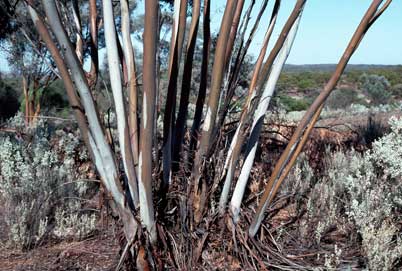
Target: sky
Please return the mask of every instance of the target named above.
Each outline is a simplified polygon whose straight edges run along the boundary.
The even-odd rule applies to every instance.
[[[368,0],[307,0],[297,35],[287,62],[289,64],[328,64],[337,63],[364,14],[372,1]],[[389,7],[370,29],[349,63],[354,64],[384,64],[393,65],[402,64],[402,0],[394,0]],[[282,2],[274,32],[270,42],[271,47],[279,34],[287,18],[295,5],[296,0],[282,0]],[[269,21],[274,1],[270,0],[268,7],[261,21],[259,31],[256,35],[256,40],[250,51],[258,53]],[[224,9],[225,1],[212,0],[211,10],[212,28],[218,31],[220,24],[217,19]],[[256,5],[252,14],[252,20],[257,16],[262,0],[256,0]],[[250,0],[246,0],[244,10],[248,7]]]
[[[372,0],[307,0],[297,35],[287,62],[289,64],[330,64],[337,63],[365,12]],[[364,38],[358,49],[350,60],[349,64],[374,64],[397,65],[402,64],[402,0],[393,0],[390,6],[371,28]],[[282,0],[277,23],[269,44],[272,47],[297,0]],[[260,49],[263,38],[268,25],[274,1],[270,0],[268,7],[261,20],[260,26],[250,50],[251,53],[257,55]],[[225,0],[211,0],[211,30],[217,32],[220,26],[222,15],[226,4]],[[0,72],[9,70],[4,54],[0,51]],[[262,0],[257,0],[251,17],[253,22],[258,12]],[[139,7],[135,12],[142,13],[144,1],[140,2]],[[244,13],[247,8],[251,0],[245,0]]]

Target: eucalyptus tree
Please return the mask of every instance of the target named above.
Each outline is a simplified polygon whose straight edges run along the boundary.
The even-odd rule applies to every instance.
[[[170,38],[167,79],[167,88],[160,88],[158,83],[161,78],[158,68],[158,46],[160,39],[160,1],[152,0],[144,1],[142,49],[138,54],[142,54],[142,68],[135,63],[135,51],[131,37],[133,31],[131,22],[130,3],[126,0],[117,2],[102,0],[101,11],[96,9],[96,1],[90,0],[91,71],[85,73],[80,39],[83,26],[76,8],[64,9],[59,1],[42,0],[40,5],[32,0],[28,0],[26,6],[42,41],[46,44],[64,84],[82,135],[102,182],[113,199],[123,225],[126,243],[122,258],[128,253],[137,258],[137,268],[146,269],[149,264],[157,265],[154,260],[157,241],[166,244],[165,230],[170,226],[166,223],[167,206],[172,206],[173,213],[179,207],[182,229],[190,233],[182,240],[191,245],[193,239],[197,239],[196,230],[205,231],[220,213],[221,218],[225,217],[228,199],[234,186],[230,207],[233,222],[238,222],[241,203],[253,163],[263,120],[279,76],[292,47],[307,0],[297,0],[272,49],[268,51],[269,45],[280,9],[281,0],[276,0],[253,73],[241,114],[238,118],[235,135],[228,146],[224,145],[227,139],[222,128],[227,121],[240,71],[268,2],[264,0],[247,40],[245,38],[255,1],[251,1],[249,7],[244,11],[244,0],[227,0],[215,45],[211,41],[210,21],[211,17],[211,4],[209,0],[184,0],[166,1],[173,5],[173,17]],[[331,79],[301,121],[286,149],[276,165],[249,230],[250,237],[255,235],[263,218],[265,209],[271,202],[302,148],[319,116],[326,99],[336,85],[347,63],[369,28],[389,5],[391,1],[373,0],[350,42]],[[97,40],[101,31],[99,21],[103,27],[113,99],[117,120],[117,141],[120,148],[112,148],[100,118],[100,113],[93,97],[98,70]],[[194,71],[194,59],[198,29],[201,25],[203,34],[201,71],[194,116],[188,114],[189,94]],[[205,235],[201,239],[199,248],[186,255],[188,268],[198,259],[205,239]],[[168,196],[173,194],[172,190],[179,191],[181,201],[178,207]],[[75,20],[75,27],[70,29],[63,20],[71,15]],[[158,107],[163,115],[163,128],[156,123]],[[192,13],[188,36],[185,32],[189,7]],[[235,169],[244,156],[236,184]],[[159,96],[166,96],[165,105],[161,107]],[[188,119],[193,121],[191,129],[185,127]],[[214,198],[219,198],[219,209],[214,202]],[[247,145],[246,151],[242,153],[242,145]],[[208,63],[213,50],[213,62]],[[212,67],[210,77],[208,73],[210,63]],[[225,163],[220,163],[221,157]]]

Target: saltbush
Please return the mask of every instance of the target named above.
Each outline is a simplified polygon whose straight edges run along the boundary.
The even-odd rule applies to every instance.
[[[305,180],[310,182],[311,190],[307,205],[308,221],[305,225],[316,223],[315,232],[315,242],[319,245],[326,232],[334,227],[346,234],[347,225],[353,223],[357,233],[354,237],[348,236],[354,240],[354,245],[361,243],[363,253],[366,257],[366,265],[369,270],[392,270],[402,257],[402,233],[398,225],[402,211],[402,119],[390,118],[391,133],[373,142],[372,148],[362,155],[352,150],[346,153],[340,152],[331,153],[328,151],[324,177],[314,181],[310,178]],[[327,256],[325,266],[339,267],[335,260],[328,260],[335,255],[337,251]]]
[[[77,135],[59,130],[54,134],[47,124],[40,118],[32,128],[25,129],[23,116],[19,114],[9,122],[9,126],[14,128],[23,135],[5,136],[0,137],[0,195],[5,203],[5,220],[9,229],[9,237],[10,245],[22,248],[29,248],[36,244],[48,233],[52,233],[59,228],[63,227],[62,223],[72,218],[76,221],[90,221],[94,219],[93,215],[80,212],[81,205],[79,201],[87,193],[88,182],[76,181],[83,177],[78,171],[77,161],[88,159],[85,151],[83,151]],[[77,225],[69,225],[70,228],[77,226],[72,232],[77,232],[81,236],[90,230],[81,231],[78,227],[82,224],[77,223]],[[95,224],[91,223],[87,227],[91,227]],[[59,210],[65,210],[61,214]]]

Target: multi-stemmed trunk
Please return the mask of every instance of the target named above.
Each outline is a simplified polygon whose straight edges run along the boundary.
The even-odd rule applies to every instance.
[[[124,226],[128,247],[137,235],[138,226],[144,226],[152,244],[157,240],[154,204],[152,192],[157,173],[153,164],[153,152],[158,151],[155,122],[156,96],[158,92],[156,56],[157,51],[159,6],[156,0],[145,0],[142,81],[142,109],[138,109],[139,90],[137,80],[133,46],[130,35],[130,14],[127,0],[120,0],[122,45],[116,31],[112,0],[103,0],[103,20],[105,32],[106,49],[116,115],[120,154],[112,149],[107,138],[92,94],[98,77],[98,29],[96,0],[89,0],[90,14],[89,27],[91,38],[91,70],[87,75],[83,68],[84,59],[81,33],[83,28],[77,1],[72,2],[77,44],[73,45],[54,1],[42,0],[46,18],[42,19],[30,0],[27,7],[36,28],[51,54],[63,82],[83,139],[107,192],[112,196]],[[241,30],[240,50],[237,55],[233,71],[229,71],[229,60],[233,54],[244,0],[228,0],[223,17],[216,47],[211,77],[211,86],[206,107],[206,113],[200,137],[198,136],[208,84],[208,60],[210,52],[210,2],[205,0],[203,18],[203,43],[201,79],[187,156],[191,164],[194,150],[196,153],[191,177],[184,189],[188,196],[188,206],[194,210],[193,221],[197,224],[201,222],[207,203],[208,181],[217,177],[224,182],[220,200],[220,211],[224,213],[243,144],[247,142],[243,165],[230,202],[230,208],[234,221],[238,222],[241,203],[254,160],[262,124],[277,82],[294,40],[306,0],[298,0],[267,60],[263,61],[278,13],[280,0],[275,1],[274,9],[255,68],[244,107],[235,134],[227,151],[225,166],[217,171],[222,175],[210,177],[205,172],[213,144],[218,144],[216,119],[219,108],[223,113],[219,119],[219,125],[223,124],[239,74],[240,68],[256,30],[260,17],[256,21],[248,40],[244,43],[245,28]],[[176,179],[172,178],[172,161],[177,165],[183,165],[182,152],[185,143],[184,139],[196,41],[201,7],[200,0],[194,0],[192,19],[184,63],[179,112],[176,119],[176,96],[186,22],[187,0],[176,0],[168,74],[169,83],[164,117],[163,138],[163,160],[154,162],[163,164],[162,184],[157,200],[167,200],[168,184]],[[336,85],[347,63],[369,28],[390,4],[389,0],[379,9],[382,0],[374,0],[354,35],[329,82],[302,119],[272,173],[249,231],[249,236],[255,236],[263,217],[264,211],[270,203],[296,160],[319,116],[325,101]],[[231,75],[226,97],[222,97],[222,86],[225,75]],[[138,265],[144,267],[145,256],[144,247],[140,246]],[[122,82],[127,82],[128,102],[124,94]],[[250,8],[246,13],[245,25],[249,25]],[[118,166],[119,154],[123,165],[123,170]],[[267,7],[264,0],[260,13]],[[139,207],[140,219],[135,219]]]

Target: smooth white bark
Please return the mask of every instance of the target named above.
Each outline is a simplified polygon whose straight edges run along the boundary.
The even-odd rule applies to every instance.
[[[223,171],[226,175],[224,185],[221,194],[219,204],[219,210],[221,214],[224,214],[229,193],[231,184],[233,178],[234,172],[234,168],[232,168],[236,166],[236,161],[234,161],[233,156],[233,150],[239,139],[240,129],[240,123],[237,129],[233,138],[227,154]]]
[[[135,206],[138,206],[138,186],[135,174],[131,148],[129,137],[124,98],[123,94],[122,81],[120,67],[120,61],[117,46],[117,38],[114,21],[113,8],[111,0],[102,0],[103,8],[105,35],[109,72],[111,80],[111,85],[115,107],[117,120],[118,135],[123,164],[126,174],[131,195]]]
[[[232,140],[226,157],[225,164],[223,169],[221,178],[225,177],[224,187],[221,193],[219,204],[219,210],[222,215],[224,214],[228,198],[231,185],[234,175],[236,166],[238,161],[239,155],[233,156],[235,147],[239,145],[241,140],[243,140],[240,134],[242,130],[245,123],[247,114],[250,112],[252,103],[255,98],[257,94],[257,90],[255,87],[255,82],[250,84],[250,97],[248,97],[246,106],[245,111],[246,109],[245,115],[242,115],[241,117],[234,136]],[[277,13],[272,19],[270,24],[265,35],[262,49],[260,53],[261,62],[259,63],[257,59],[257,64],[255,72],[259,73],[261,67],[262,61],[265,56],[267,50],[267,46],[273,30],[276,23]],[[256,76],[258,77],[258,74],[254,74],[253,77]]]
[[[252,145],[247,146],[249,150],[243,164],[239,178],[236,184],[230,204],[230,208],[234,221],[237,222],[239,218],[240,207],[248,180],[253,164],[257,147],[259,134],[261,133],[262,122],[268,108],[271,98],[274,94],[275,88],[283,67],[290,52],[297,32],[301,17],[301,13],[291,28],[284,44],[274,62],[267,82],[255,113],[253,119],[252,129],[251,129],[253,136],[257,136],[257,139],[253,140]]]

